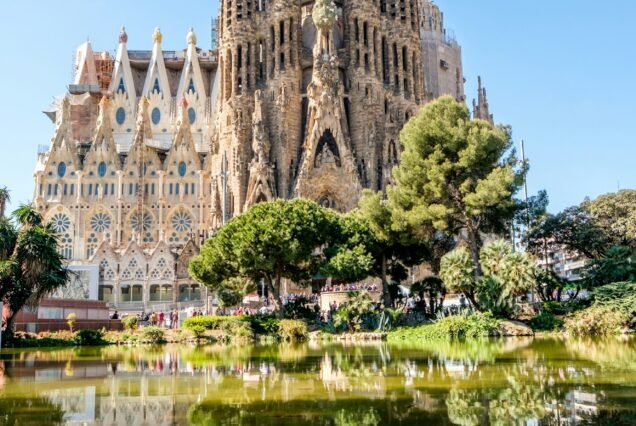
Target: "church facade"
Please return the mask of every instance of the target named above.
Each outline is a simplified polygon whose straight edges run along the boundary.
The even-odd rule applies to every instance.
[[[128,36],[122,28],[116,55],[93,51],[89,41],[77,49],[75,77],[66,94],[46,113],[56,124],[51,144],[39,153],[35,174],[34,204],[59,233],[62,252],[74,268],[98,269],[97,279],[87,285],[98,288],[98,298],[124,310],[150,310],[157,306],[202,303],[207,294],[187,273],[188,262],[202,244],[225,221],[259,202],[279,198],[305,197],[342,212],[354,207],[363,188],[381,190],[391,182],[391,170],[400,160],[399,131],[422,104],[445,93],[464,101],[464,83],[460,46],[446,35],[440,9],[428,0],[361,0],[356,2],[279,0],[222,0],[218,24],[218,47],[209,51],[199,48],[193,29],[187,34],[185,50],[163,51],[161,30],[153,32],[151,51],[128,50]],[[491,120],[484,90],[480,87],[479,102],[473,106],[477,117]]]

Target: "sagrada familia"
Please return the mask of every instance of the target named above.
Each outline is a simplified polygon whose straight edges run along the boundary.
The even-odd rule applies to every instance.
[[[391,169],[400,161],[399,131],[424,103],[446,94],[465,102],[461,47],[445,29],[439,7],[429,0],[307,0],[222,0],[213,50],[200,49],[193,29],[187,34],[185,50],[163,51],[161,31],[157,28],[152,35],[152,51],[128,50],[128,34],[122,29],[116,54],[93,51],[89,41],[77,48],[74,82],[48,114],[56,126],[50,145],[39,153],[35,173],[34,205],[60,234],[61,250],[80,277],[64,296],[96,298],[126,310],[150,309],[158,304],[199,303],[207,293],[187,275],[188,262],[206,238],[227,220],[259,202],[279,198],[304,197],[343,212],[354,207],[363,188],[381,190],[391,182]],[[485,90],[479,84],[478,101],[473,101],[474,116],[491,121]]]

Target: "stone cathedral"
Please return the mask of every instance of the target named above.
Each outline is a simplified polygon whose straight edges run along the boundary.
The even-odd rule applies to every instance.
[[[89,41],[79,47],[76,54],[74,82],[46,114],[56,123],[50,146],[40,149],[35,174],[34,204],[60,235],[61,250],[81,278],[60,296],[97,298],[126,311],[202,303],[207,293],[187,275],[187,264],[205,239],[227,220],[259,202],[279,198],[304,197],[343,212],[354,207],[363,187],[381,191],[391,180],[391,169],[400,161],[399,131],[420,105],[445,93],[465,101],[460,45],[445,30],[441,10],[428,0],[222,0],[212,50],[199,49],[193,29],[187,34],[185,50],[163,51],[161,30],[154,30],[152,50],[128,50],[128,36],[122,28],[116,53],[93,51]],[[474,115],[491,121],[485,91],[480,84],[478,102],[473,101]]]

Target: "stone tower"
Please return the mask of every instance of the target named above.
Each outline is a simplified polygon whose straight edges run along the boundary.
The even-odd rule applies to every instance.
[[[304,197],[343,212],[355,207],[363,188],[385,189],[400,158],[399,131],[423,103],[444,93],[463,100],[463,82],[460,47],[445,34],[440,9],[428,0],[222,0],[214,50],[200,49],[194,29],[187,32],[184,49],[163,50],[163,33],[157,28],[152,34],[152,50],[128,50],[128,36],[122,27],[115,58],[106,52],[95,52],[87,41],[76,51],[76,75],[66,94],[49,114],[56,127],[48,150],[39,154],[35,172],[34,204],[60,235],[61,250],[74,268],[89,272],[100,298],[124,310],[147,310],[162,304],[201,304],[206,292],[187,275],[188,262],[203,241],[226,221],[256,203],[279,198]],[[474,116],[491,119],[485,91],[481,86]]]
[[[444,15],[436,4],[431,0],[422,0],[420,7],[420,29],[423,63],[423,67],[426,71],[425,76],[425,82],[427,102],[443,95],[450,95],[458,101],[465,101],[461,47],[455,39],[451,32],[444,27]]]

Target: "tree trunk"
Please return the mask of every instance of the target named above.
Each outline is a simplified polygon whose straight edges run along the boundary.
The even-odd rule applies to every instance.
[[[382,289],[382,293],[383,303],[386,308],[392,307],[392,302],[387,280],[387,261],[386,256],[383,252],[381,266],[382,270],[381,273]]]
[[[470,228],[467,228],[468,236],[468,240],[469,248],[475,269],[474,268],[475,284],[479,281],[482,276],[482,270],[480,261],[479,257],[480,241],[477,231]]]
[[[267,278],[268,287],[270,292],[271,298],[273,302],[277,318],[282,319],[284,315],[283,308],[282,300],[280,296],[280,288],[282,276],[281,270],[280,266],[276,266],[276,270],[275,283],[272,282],[271,278]]]
[[[480,311],[480,306],[476,299],[474,292],[470,291],[472,292],[466,292],[464,293],[466,297],[474,308],[478,311]]]

